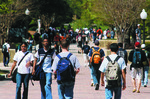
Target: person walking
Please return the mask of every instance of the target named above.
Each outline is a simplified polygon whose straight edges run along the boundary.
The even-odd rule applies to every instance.
[[[114,99],[121,99],[121,93],[122,89],[125,90],[126,88],[126,76],[124,70],[126,67],[126,65],[124,59],[116,54],[118,50],[118,45],[116,43],[112,43],[110,46],[111,55],[107,56],[103,61],[99,69],[101,72],[101,85],[104,86],[105,84],[105,95],[106,99],[112,99],[113,97],[113,91],[114,93]],[[105,79],[106,79],[104,83],[104,76],[105,74]],[[123,82],[123,88],[122,85],[122,80]],[[113,77],[114,75],[115,77]],[[115,78],[115,80],[113,79]],[[116,74],[118,75],[115,75]],[[112,79],[109,79],[110,78]]]
[[[141,33],[140,24],[138,24],[137,27],[136,31],[135,29],[136,37],[136,42],[142,43],[141,42]]]
[[[119,48],[117,52],[117,55],[122,57],[125,61],[126,66],[127,66],[128,59],[126,58],[128,57],[127,52],[124,48],[123,50],[123,43],[118,43],[118,48]],[[125,74],[126,72],[126,68],[125,69]]]
[[[13,59],[14,61],[11,68],[10,73],[9,72],[8,77],[10,77],[15,67],[18,68],[17,74],[16,77],[16,98],[14,99],[24,99],[28,99],[28,89],[29,83],[30,73],[30,69],[33,63],[34,59],[33,54],[28,52],[27,49],[27,43],[25,42],[24,41],[21,45],[21,51],[19,51],[15,54]],[[22,82],[24,86],[24,90],[23,93],[22,98],[21,97],[21,90]]]
[[[146,61],[147,58],[146,57],[145,52],[140,49],[140,45],[141,46],[139,42],[136,42],[134,46],[136,48],[130,52],[129,55],[129,61],[133,62],[132,63],[130,67],[132,80],[133,88],[133,92],[135,92],[140,93],[141,81],[143,74],[143,62]],[[136,76],[138,80],[138,85],[136,89]]]
[[[3,60],[4,67],[8,66],[10,58],[10,55],[9,50],[10,46],[8,42],[8,40],[6,40],[4,44],[2,46]]]
[[[95,90],[99,90],[100,78],[101,71],[100,73],[99,69],[100,65],[104,58],[105,54],[103,50],[103,48],[102,50],[99,46],[99,41],[97,40],[95,40],[95,46],[94,47],[90,49],[89,55],[92,72],[93,80],[95,86]]]
[[[68,49],[70,42],[69,43],[66,39],[62,39],[64,40],[61,40],[61,45],[60,45],[62,49],[62,52],[58,54],[55,58],[52,66],[52,71],[53,69],[54,73],[57,73],[57,77],[58,91],[59,99],[73,99],[73,93],[74,93],[73,91],[75,83],[75,76],[80,70],[80,65],[78,60],[76,56],[69,52]],[[60,74],[61,72],[61,76]]]
[[[143,62],[144,67],[143,70],[144,68],[143,73],[143,77],[141,81],[142,85],[142,86],[147,87],[148,81],[148,75],[150,62],[150,52],[145,49],[146,45],[145,47],[145,44],[142,44],[141,47],[144,52],[145,52],[147,59],[147,60]]]
[[[45,75],[45,78],[44,79],[40,79],[41,95],[41,99],[52,99],[51,85],[52,83],[52,72],[51,67],[52,63],[51,65],[53,59],[54,59],[56,55],[55,51],[49,48],[49,43],[47,38],[44,38],[42,44],[43,44],[43,48],[38,49],[38,50],[35,54],[35,58],[33,66],[32,75],[35,75],[35,67],[37,63],[38,60],[41,61],[45,55],[46,54],[47,54],[46,58],[44,60],[43,64],[41,65]]]
[[[88,54],[90,50],[90,46],[89,46],[87,41],[86,41],[84,46],[82,47],[82,51],[85,64],[84,65],[85,67],[89,65],[89,59]]]
[[[27,50],[31,53],[32,53],[32,49],[33,41],[31,35],[30,35],[27,41],[28,45],[28,46]]]

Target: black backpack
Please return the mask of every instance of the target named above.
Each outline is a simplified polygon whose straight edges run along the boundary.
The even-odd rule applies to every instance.
[[[141,55],[142,57],[141,52],[139,49],[138,51],[134,49],[133,58],[132,62],[132,66],[135,68],[141,68],[143,66],[142,61]]]
[[[6,45],[8,44],[4,44],[2,47],[2,53],[6,53],[7,51],[7,46]]]

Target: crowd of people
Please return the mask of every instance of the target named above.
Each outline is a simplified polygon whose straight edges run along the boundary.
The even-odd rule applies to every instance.
[[[52,74],[55,74],[55,78],[57,78],[58,90],[59,99],[73,99],[73,91],[75,83],[75,75],[80,72],[80,64],[78,58],[74,54],[69,52],[69,45],[72,43],[77,42],[77,46],[79,47],[78,54],[83,53],[84,64],[85,68],[89,66],[91,77],[91,86],[95,86],[95,90],[99,90],[99,86],[105,86],[105,93],[106,99],[112,99],[114,92],[114,99],[121,99],[121,91],[126,89],[126,72],[127,74],[126,68],[128,60],[132,62],[130,67],[133,86],[133,93],[135,92],[140,93],[140,89],[141,85],[147,88],[148,80],[148,74],[150,59],[150,54],[145,48],[145,44],[141,44],[139,41],[134,44],[135,49],[130,52],[128,58],[127,51],[123,47],[123,43],[112,43],[110,46],[110,50],[111,54],[105,57],[104,50],[100,46],[100,40],[104,35],[104,40],[108,38],[108,36],[113,39],[115,35],[114,29],[109,33],[109,29],[103,33],[100,27],[98,30],[93,29],[91,32],[86,30],[77,29],[75,32],[71,29],[67,30],[63,29],[59,30],[50,28],[47,32],[46,30],[41,36],[38,32],[34,34],[34,39],[33,41],[30,35],[27,41],[20,44],[20,49],[15,54],[13,59],[14,61],[10,72],[8,75],[9,78],[12,75],[14,68],[18,67],[16,78],[16,99],[21,99],[21,87],[23,82],[24,90],[22,94],[23,99],[28,99],[28,90],[31,68],[33,67],[32,71],[32,75],[35,75],[36,71],[36,67],[37,65],[42,68],[43,75],[39,79],[41,91],[41,99],[52,99],[52,91],[51,87],[52,81]],[[32,46],[35,41],[36,47],[36,52],[34,56],[32,53]],[[90,47],[88,44],[89,40],[93,40],[91,41],[94,42],[94,46]],[[5,52],[9,52],[9,46],[7,39],[5,44],[8,48]],[[8,57],[8,62],[4,61],[4,66],[8,66],[9,59]],[[136,88],[136,76],[138,80],[138,85]],[[50,47],[54,44],[54,48]]]

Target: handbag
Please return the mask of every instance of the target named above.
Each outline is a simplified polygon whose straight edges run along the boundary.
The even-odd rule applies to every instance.
[[[45,55],[43,59],[42,59],[40,63],[35,66],[35,75],[31,75],[31,80],[38,81],[41,79],[45,79],[45,75],[43,70],[41,66],[44,61],[44,60],[46,57],[49,51],[50,50],[48,50]]]
[[[16,77],[18,68],[19,67],[15,68],[14,73],[13,71],[11,79],[15,84],[16,82]],[[29,52],[27,52],[23,57],[18,64],[18,67],[24,58]]]

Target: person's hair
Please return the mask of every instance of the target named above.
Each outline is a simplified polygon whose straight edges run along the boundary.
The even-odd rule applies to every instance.
[[[62,39],[60,43],[62,47],[63,48],[67,48],[70,44],[70,42],[68,40],[64,39]]]
[[[86,41],[85,43],[87,46],[88,42],[88,41]]]
[[[23,42],[19,45],[22,46],[24,44],[27,48],[28,44],[25,42]]]
[[[45,37],[42,39],[42,43],[46,38],[48,42],[49,41],[47,37]]]
[[[118,44],[116,43],[112,43],[110,46],[111,51],[113,52],[117,52],[118,50]]]
[[[123,43],[118,43],[119,48],[120,47],[123,47]]]
[[[5,42],[8,42],[8,40],[5,40]]]

